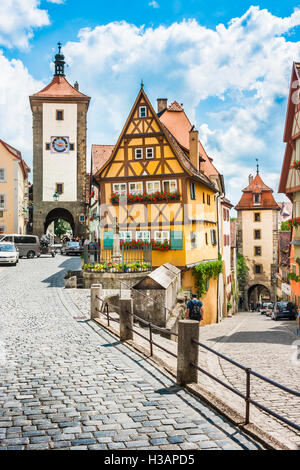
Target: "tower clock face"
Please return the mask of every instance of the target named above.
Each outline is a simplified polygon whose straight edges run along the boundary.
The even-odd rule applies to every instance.
[[[69,150],[69,138],[67,137],[53,137],[51,138],[52,144],[51,149],[54,153],[58,152],[59,153],[68,152]]]

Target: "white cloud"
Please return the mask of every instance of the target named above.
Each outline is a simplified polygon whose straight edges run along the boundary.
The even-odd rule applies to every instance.
[[[255,158],[259,158],[261,173],[267,184],[276,189],[283,156],[282,138],[285,108],[292,62],[300,57],[300,42],[289,41],[289,35],[300,22],[300,11],[296,10],[289,17],[280,18],[256,7],[251,7],[242,17],[232,19],[228,25],[219,25],[214,29],[206,28],[193,20],[155,28],[138,27],[122,21],[80,30],[77,41],[67,43],[63,48],[69,68],[65,70],[71,83],[78,79],[81,91],[92,97],[88,118],[88,143],[115,143],[135,98],[143,77],[146,92],[154,105],[157,97],[166,96],[171,100],[182,102],[192,122],[198,126],[202,141],[217,167],[225,176],[228,195],[235,203],[240,196],[240,189],[246,186],[248,174],[255,170]],[[28,73],[19,61],[8,61],[0,54],[0,65],[6,80],[0,84],[1,95],[9,98],[14,105],[10,109],[3,133],[12,139],[10,144],[29,149],[31,118],[27,95],[42,88]],[[21,101],[16,103],[16,90],[20,90]],[[1,116],[7,114],[0,108]],[[39,4],[31,0],[31,6]]]
[[[295,10],[289,17],[279,18],[258,7],[251,7],[242,17],[232,19],[228,25],[219,24],[215,29],[206,28],[194,20],[174,23],[168,27],[144,28],[122,22],[98,26],[93,29],[86,28],[80,31],[76,42],[69,42],[64,49],[72,77],[80,82],[82,91],[93,97],[89,115],[89,131],[90,143],[113,143],[121,130],[139,87],[141,77],[145,83],[145,89],[154,105],[157,97],[164,95],[184,103],[185,109],[190,117],[198,125],[202,139],[219,170],[230,180],[234,179],[236,174],[240,175],[241,185],[246,184],[248,172],[255,167],[255,158],[259,156],[263,175],[272,167],[272,172],[280,171],[282,158],[282,137],[285,106],[280,100],[286,99],[292,62],[300,56],[300,42],[290,42],[288,36],[294,27],[300,25],[300,10]],[[222,106],[211,107],[204,101],[213,98],[222,102]],[[230,190],[228,195],[236,199],[241,194]]]
[[[157,1],[156,0],[152,0],[152,1],[148,3],[148,5],[153,7],[154,8],[159,8],[159,5]]]
[[[0,101],[1,131],[0,138],[21,151],[26,163],[32,166],[32,120],[29,102],[29,95],[38,91],[43,87],[43,84],[33,78],[20,60],[9,60],[3,56],[3,54],[0,50],[0,68],[1,72],[0,89]]]
[[[64,4],[65,2],[65,0],[47,0],[48,3],[59,4]]]
[[[10,48],[13,47],[17,47],[21,49],[28,49],[29,40],[32,38],[34,28],[46,26],[50,24],[50,22],[47,11],[39,9],[40,1],[38,0],[0,0],[0,45]]]

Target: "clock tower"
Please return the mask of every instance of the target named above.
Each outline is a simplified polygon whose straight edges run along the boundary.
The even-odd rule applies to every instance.
[[[83,236],[85,231],[86,191],[86,138],[87,114],[90,98],[79,91],[77,81],[73,86],[65,79],[65,61],[64,56],[61,52],[61,44],[58,43],[58,52],[55,56],[55,72],[52,81],[45,88],[29,97],[33,118],[33,233],[39,236],[45,233],[49,224],[58,219],[63,219],[69,222],[75,236]]]

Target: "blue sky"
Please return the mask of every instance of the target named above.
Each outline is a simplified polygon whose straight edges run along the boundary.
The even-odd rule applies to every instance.
[[[157,97],[167,97],[170,101],[176,100],[182,103],[191,120],[199,130],[201,140],[219,170],[225,177],[227,195],[236,204],[240,196],[240,190],[247,185],[248,174],[255,169],[255,159],[259,158],[262,177],[276,192],[284,148],[282,139],[288,89],[292,62],[300,60],[300,13],[295,2],[264,1],[257,5],[245,1],[237,2],[186,0],[144,0],[128,2],[117,0],[111,2],[84,0],[0,0],[0,137],[20,149],[27,162],[32,166],[31,116],[28,95],[39,90],[51,80],[52,74],[51,64],[58,40],[62,42],[68,66],[66,73],[70,83],[79,82],[80,90],[92,97],[88,120],[88,161],[91,143],[113,144],[117,139],[143,78],[146,92],[155,107]],[[283,200],[283,195],[278,195],[277,200]]]

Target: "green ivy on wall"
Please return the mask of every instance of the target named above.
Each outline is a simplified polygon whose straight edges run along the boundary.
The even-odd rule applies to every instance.
[[[294,273],[292,273],[294,272],[290,273],[286,276],[291,280],[292,280],[296,282],[299,282],[300,280],[300,276],[298,276]]]
[[[193,268],[193,274],[196,280],[196,286],[198,290],[198,296],[201,298],[207,292],[208,280],[212,278],[217,279],[219,275],[223,272],[223,267],[222,256],[219,254],[217,261],[213,261],[205,263],[201,263],[197,265]]]

